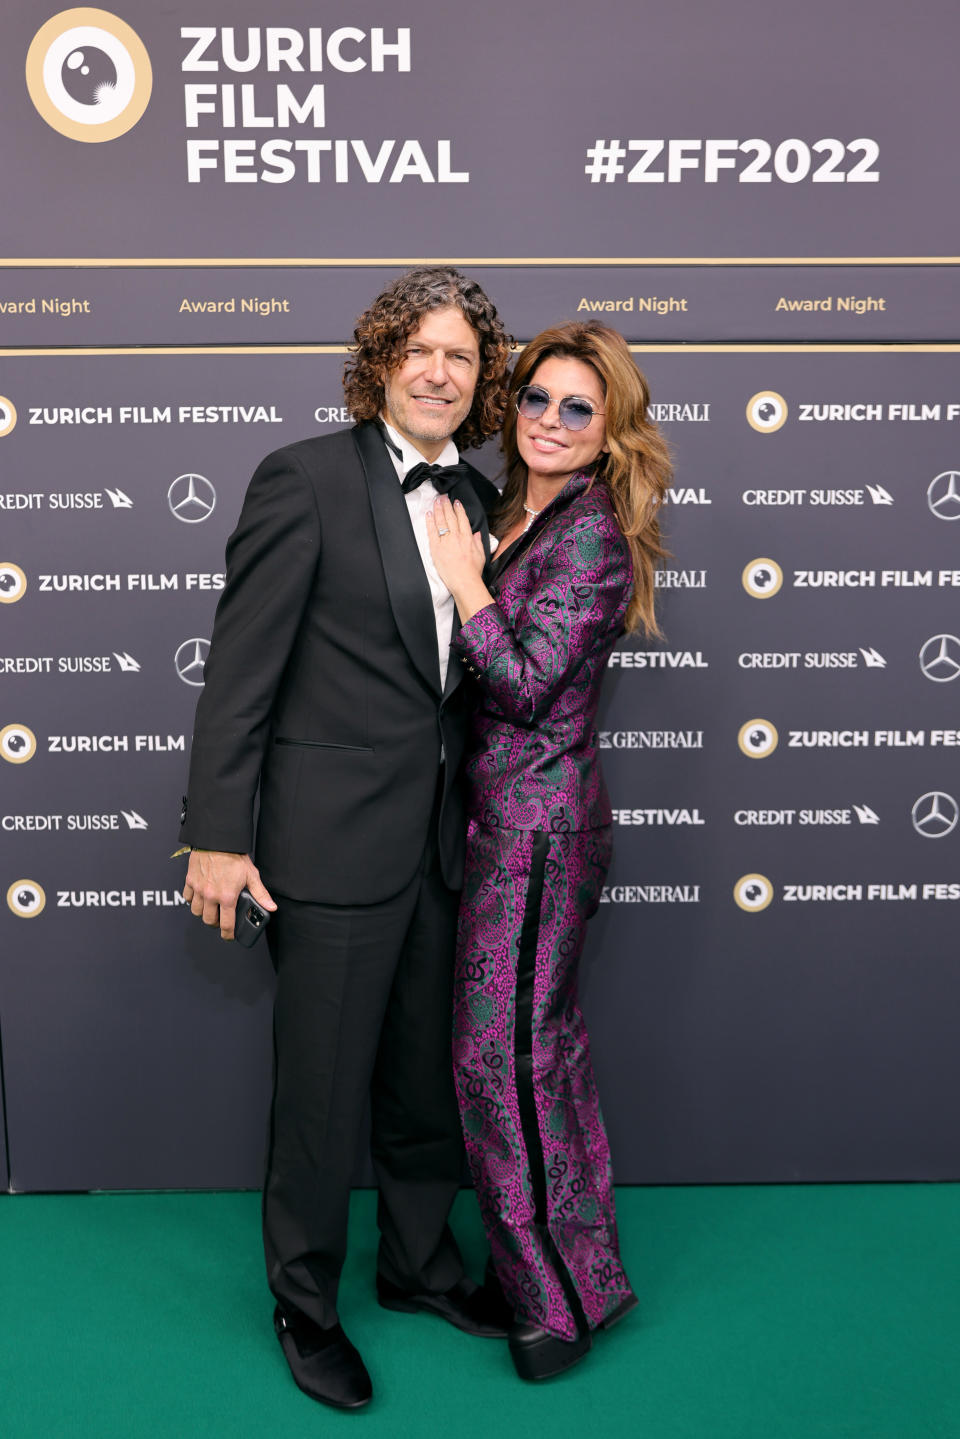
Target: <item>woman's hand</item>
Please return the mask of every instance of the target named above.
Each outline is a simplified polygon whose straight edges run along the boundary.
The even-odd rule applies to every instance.
[[[439,575],[453,596],[463,624],[478,610],[494,602],[481,577],[485,559],[481,535],[471,530],[470,521],[461,503],[457,500],[452,504],[446,496],[438,496],[432,510],[426,513],[426,522],[430,552]]]
[[[485,558],[480,534],[471,530],[470,522],[460,501],[452,504],[446,496],[438,495],[433,508],[426,515],[427,532],[431,554],[439,575],[454,596],[463,580],[480,575],[483,569]]]

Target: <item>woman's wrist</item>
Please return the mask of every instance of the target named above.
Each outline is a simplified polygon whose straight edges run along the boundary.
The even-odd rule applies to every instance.
[[[466,579],[452,591],[461,622],[465,624],[478,611],[494,602],[493,598],[480,576],[476,575]]]

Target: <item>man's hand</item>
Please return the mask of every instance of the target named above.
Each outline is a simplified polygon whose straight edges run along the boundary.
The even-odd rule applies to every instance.
[[[246,887],[255,901],[265,910],[275,911],[277,906],[262,883],[259,872],[250,857],[242,854],[194,849],[191,853],[183,893],[192,913],[201,918],[206,925],[220,927],[221,937],[226,940],[233,940],[237,899],[242,889]]]

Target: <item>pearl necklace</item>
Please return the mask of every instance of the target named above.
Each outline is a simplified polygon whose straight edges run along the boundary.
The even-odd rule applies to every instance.
[[[533,509],[528,506],[524,502],[523,509],[529,517],[524,527],[524,532],[530,528],[534,519],[538,516],[541,511]]]

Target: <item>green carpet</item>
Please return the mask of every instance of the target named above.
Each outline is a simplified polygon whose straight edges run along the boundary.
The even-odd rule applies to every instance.
[[[516,1379],[504,1342],[471,1339],[430,1317],[380,1311],[373,1293],[375,1238],[373,1193],[354,1195],[350,1257],[341,1292],[341,1318],[372,1372],[375,1401],[359,1414],[340,1414],[312,1403],[294,1387],[271,1329],[271,1304],[260,1269],[258,1196],[250,1194],[149,1194],[5,1197],[0,1203],[0,1431],[6,1439],[111,1439],[294,1436],[362,1431],[366,1439],[442,1435],[457,1439],[602,1435],[618,1439],[956,1439],[960,1432],[960,1186],[865,1185],[861,1186],[621,1189],[617,1196],[625,1262],[642,1304],[612,1333],[600,1336],[586,1361],[562,1378],[534,1387]],[[459,1198],[455,1224],[474,1274],[482,1264],[483,1244],[473,1195]]]

